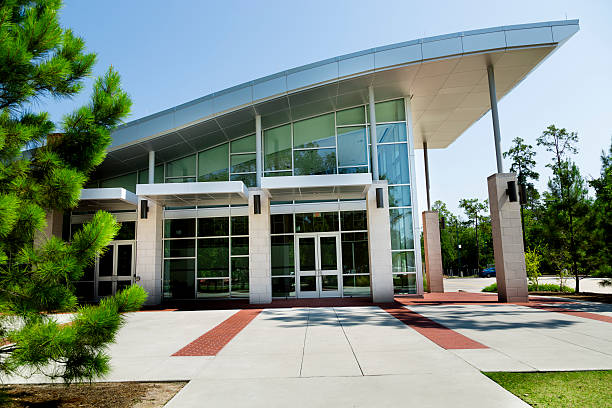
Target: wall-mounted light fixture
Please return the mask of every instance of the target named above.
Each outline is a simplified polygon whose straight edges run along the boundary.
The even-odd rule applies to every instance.
[[[384,200],[383,189],[381,188],[376,188],[376,198],[377,208],[384,208]]]
[[[142,200],[140,203],[140,218],[143,219],[147,219],[148,215],[149,208],[148,207],[148,200]]]
[[[253,199],[254,201],[254,214],[261,214],[261,206],[260,195],[254,195]]]
[[[508,195],[510,203],[511,202],[517,202],[518,200],[517,192],[516,181],[512,180],[507,182],[507,186],[506,193]]]

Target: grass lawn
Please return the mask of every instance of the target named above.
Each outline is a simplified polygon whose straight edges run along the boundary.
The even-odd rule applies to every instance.
[[[612,370],[606,371],[549,372],[520,373],[506,372],[493,372],[484,374],[529,404],[535,407],[589,407],[608,408],[612,407]]]

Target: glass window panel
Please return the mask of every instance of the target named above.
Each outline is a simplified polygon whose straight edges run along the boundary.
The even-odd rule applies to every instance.
[[[232,258],[231,263],[231,297],[249,297],[249,257],[240,257],[238,258]]]
[[[391,245],[393,250],[404,249],[414,249],[413,227],[412,222],[412,210],[408,208],[404,208],[400,209],[389,209],[390,216],[391,238]]]
[[[313,149],[311,150],[298,150],[294,151],[294,175],[309,175],[332,174],[336,174],[336,149]]]
[[[175,257],[195,257],[195,239],[181,239],[179,240],[164,240],[164,257],[168,258]]]
[[[249,223],[248,216],[235,216],[231,218],[231,235],[248,235],[249,231]]]
[[[120,187],[132,192],[136,192],[137,176],[137,172],[132,173],[100,181],[100,188],[116,188]]]
[[[198,237],[229,236],[229,217],[211,217],[209,218],[198,218]]]
[[[233,181],[241,181],[248,187],[255,187],[256,183],[256,174],[254,173],[250,173],[248,174],[234,174],[230,176],[230,180]]]
[[[293,139],[294,137],[294,148],[330,147],[335,146],[335,123],[334,114],[330,113],[316,117],[299,121],[293,124],[294,128]]]
[[[148,170],[142,170],[138,172],[138,184],[148,184]]]
[[[166,172],[165,176],[168,177],[196,176],[196,155],[192,155],[177,160],[166,163]]]
[[[345,231],[363,230],[367,230],[367,222],[366,211],[364,210],[362,211],[341,211],[340,213],[342,230]]]
[[[117,245],[117,257],[116,276],[132,276],[132,262],[133,258],[132,255],[133,248],[132,244],[126,244],[122,245]]]
[[[164,165],[162,164],[154,167],[154,183],[164,183],[164,177],[165,179],[164,172]]]
[[[95,263],[90,263],[92,264],[86,265],[83,269],[83,274],[79,280],[82,281],[92,281],[94,280],[95,268]]]
[[[295,286],[295,277],[272,277],[272,297],[296,297]]]
[[[320,237],[320,254],[321,270],[327,271],[336,270],[338,269],[337,254],[337,241],[336,237]]]
[[[337,291],[338,289],[338,275],[322,275],[321,278],[321,290],[324,291]]]
[[[226,143],[199,153],[198,162],[199,169],[198,170],[198,181],[202,182],[213,181],[227,181],[229,178],[228,164],[229,152],[229,144]]]
[[[264,175],[266,177],[277,177],[288,176],[292,176],[292,171],[282,171],[278,172],[265,172]]]
[[[265,166],[264,170],[284,170],[291,169],[292,162],[291,153],[292,149],[291,142],[291,125],[286,125],[264,131],[264,140]]]
[[[207,239],[198,239],[197,258],[198,278],[217,277],[229,277],[229,238],[209,238]]]
[[[404,99],[398,99],[396,100],[376,103],[375,105],[376,119],[377,123],[399,121],[405,121],[405,116]]]
[[[135,221],[128,221],[119,223],[120,227],[119,231],[113,240],[131,240],[135,239],[135,235],[136,223]]]
[[[195,237],[195,219],[165,219],[164,222],[164,238],[174,238]]]
[[[343,233],[341,237],[343,270],[343,274],[369,273],[369,254],[367,233],[364,232],[360,233]]]
[[[368,173],[368,167],[366,166],[364,167],[349,167],[339,168],[338,171],[339,174],[347,174],[364,173]]]
[[[112,281],[99,281],[98,284],[98,297],[112,296]]]
[[[116,292],[119,292],[127,288],[132,285],[132,284],[131,280],[118,280],[116,284]]]
[[[300,276],[298,277],[300,284],[300,291],[304,292],[311,291],[316,291],[316,277],[314,276]]]
[[[290,235],[291,236],[271,236],[271,272],[273,276],[284,275],[295,275],[294,241],[294,236]]]
[[[94,282],[75,282],[75,294],[79,300],[90,300],[94,298]]]
[[[98,275],[104,277],[113,275],[113,260],[114,246],[112,245],[107,246],[105,251],[99,258],[99,270]]]
[[[305,213],[295,214],[296,231],[297,233],[316,232],[330,232],[339,230],[338,215],[336,212],[330,212],[326,213]]]
[[[231,156],[231,172],[234,173],[256,172],[256,153],[250,153],[248,154],[240,154]]]
[[[409,184],[409,161],[407,147],[407,143],[398,143],[400,144],[378,145],[378,151],[379,171],[380,179],[388,180],[388,184]]]
[[[370,296],[370,275],[349,275],[347,276],[343,276],[343,296],[348,297],[366,297]]]
[[[315,237],[304,237],[302,238],[298,238],[299,248],[299,265],[300,271],[312,271],[316,270]]]
[[[395,294],[416,294],[416,274],[399,274],[397,275],[393,275],[393,279],[394,289]]]
[[[249,237],[232,237],[231,242],[231,255],[249,255]]]
[[[164,260],[164,297],[178,299],[192,299],[194,296],[195,274],[195,259],[179,259],[175,260]]]
[[[365,106],[360,106],[358,107],[352,108],[339,111],[336,114],[336,124],[339,126],[344,125],[361,124],[365,123]]]
[[[404,142],[407,140],[406,126],[405,123],[396,123],[394,124],[389,124],[377,125],[377,138],[379,143]]]
[[[245,137],[235,140],[231,142],[231,154],[237,153],[256,152],[256,139],[254,134],[249,136]]]
[[[411,206],[410,186],[389,186],[389,206],[394,207]]]
[[[293,214],[276,214],[271,216],[271,234],[293,233]]]
[[[365,126],[353,127],[338,128],[338,166],[352,166],[367,165],[368,164],[367,155],[367,148],[366,129]]]
[[[197,298],[224,298],[229,297],[229,278],[224,279],[198,279],[197,294]]]
[[[195,182],[197,178],[193,177],[180,177],[178,178],[168,178],[164,181],[167,183],[180,183]]]
[[[414,251],[403,251],[401,252],[392,252],[392,273],[416,272],[415,262]]]

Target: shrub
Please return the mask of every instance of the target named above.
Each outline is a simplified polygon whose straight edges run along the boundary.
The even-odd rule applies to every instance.
[[[538,284],[540,285],[532,284],[528,284],[528,291],[532,292],[542,291],[549,292],[575,293],[573,289],[566,286],[561,287],[560,285],[548,283],[549,284]],[[482,293],[483,292],[497,293],[497,283],[492,283],[494,284],[489,285],[482,289]]]

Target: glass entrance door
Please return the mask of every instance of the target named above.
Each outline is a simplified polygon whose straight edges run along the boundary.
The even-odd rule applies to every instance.
[[[96,296],[101,297],[110,296],[132,284],[134,272],[134,242],[119,242],[113,242],[107,246],[107,251],[98,259],[97,266],[97,273]]]
[[[341,296],[340,263],[340,255],[339,234],[322,233],[322,234],[303,235],[297,236],[297,253],[298,277],[298,297],[306,298],[321,297],[337,297]]]

